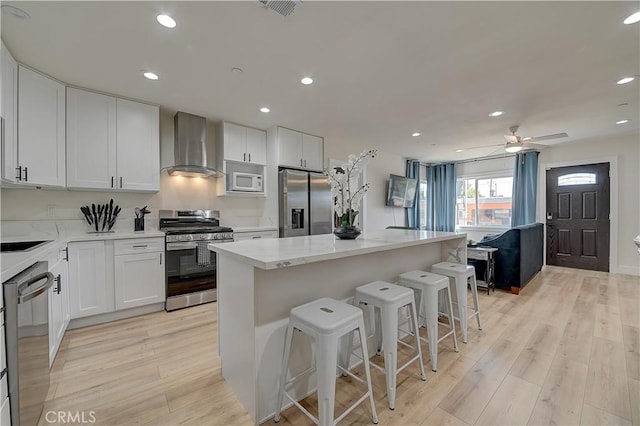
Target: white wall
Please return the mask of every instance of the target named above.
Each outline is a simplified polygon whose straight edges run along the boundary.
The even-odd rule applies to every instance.
[[[265,207],[265,198],[216,197],[216,179],[190,178],[167,175],[166,171],[161,173],[160,192],[154,194],[84,191],[17,189],[8,189],[4,188],[0,190],[0,216],[2,220],[40,220],[63,219],[83,219],[78,207],[93,203],[103,203],[112,198],[123,210],[119,217],[120,221],[134,218],[133,208],[147,205],[152,214],[150,219],[157,228],[157,214],[159,209],[216,209],[221,211],[223,225],[234,226],[277,225],[277,218],[269,215]],[[173,165],[174,151],[174,137],[173,114],[161,111],[160,120],[161,168]],[[214,150],[214,126],[209,122],[208,134],[212,165]],[[56,205],[56,213],[54,217],[47,216],[47,205]],[[133,219],[130,225],[133,229]]]
[[[364,214],[362,227],[364,231],[379,229],[383,229],[390,225],[405,226],[405,209],[401,208],[385,207],[387,191],[387,186],[390,174],[405,175],[406,159],[397,154],[379,150],[375,158],[370,161],[366,168],[364,175],[364,182],[370,184],[370,188],[364,199]],[[325,139],[325,157],[328,158],[346,161],[349,154],[358,154],[365,149],[375,149],[375,146],[360,148],[351,146],[347,142]]]
[[[617,181],[618,189],[616,194],[611,194],[612,198],[617,195],[618,204],[613,206],[611,214],[617,213],[617,252],[618,258],[617,265],[611,265],[611,269],[624,274],[640,275],[640,257],[632,240],[640,231],[640,135],[636,133],[620,137],[607,139],[592,139],[560,144],[542,151],[539,157],[539,175],[542,179],[545,175],[544,165],[577,164],[586,164],[602,162],[608,158],[614,157],[617,164]],[[537,220],[543,222],[546,202],[542,196],[542,189],[539,184],[538,193],[538,209]]]

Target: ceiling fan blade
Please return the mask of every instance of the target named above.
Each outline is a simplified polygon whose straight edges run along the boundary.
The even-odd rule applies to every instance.
[[[488,148],[493,147],[499,146],[503,146],[505,144],[494,144],[490,145],[482,146],[477,146],[473,147],[463,148],[464,151],[476,149]]]
[[[564,138],[568,137],[568,134],[564,132],[560,133],[546,135],[535,137],[530,138],[526,138],[525,142],[534,141],[542,141],[555,139]]]

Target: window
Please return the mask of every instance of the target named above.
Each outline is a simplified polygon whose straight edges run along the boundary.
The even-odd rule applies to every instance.
[[[506,227],[510,226],[512,209],[512,193],[513,177],[465,178],[457,180],[456,226],[495,226]]]
[[[572,173],[564,175],[558,177],[558,186],[578,185],[591,184],[596,184],[596,173]]]

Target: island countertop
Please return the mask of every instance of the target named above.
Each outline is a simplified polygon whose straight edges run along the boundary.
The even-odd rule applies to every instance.
[[[209,249],[232,257],[238,260],[264,270],[268,270],[294,266],[315,262],[347,257],[418,245],[456,239],[466,236],[465,233],[405,230],[393,229],[391,230],[367,231],[355,240],[341,240],[331,234],[297,237],[251,240],[220,244],[208,244]]]

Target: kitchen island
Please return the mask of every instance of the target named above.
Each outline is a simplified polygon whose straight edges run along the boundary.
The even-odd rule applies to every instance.
[[[466,263],[466,234],[462,233],[403,230],[368,231],[355,240],[339,240],[331,234],[277,239],[250,240],[224,244],[209,244],[209,249],[217,253],[218,307],[218,348],[222,361],[222,374],[256,423],[260,423],[274,414],[288,316],[291,308],[321,297],[347,300],[353,296],[356,287],[377,280],[396,282],[400,273],[412,270],[427,270],[433,264],[443,260]],[[311,352],[308,344],[296,334],[293,345],[290,369],[294,374],[305,370],[311,363]],[[303,397],[315,388],[315,379],[299,384],[291,393]]]

